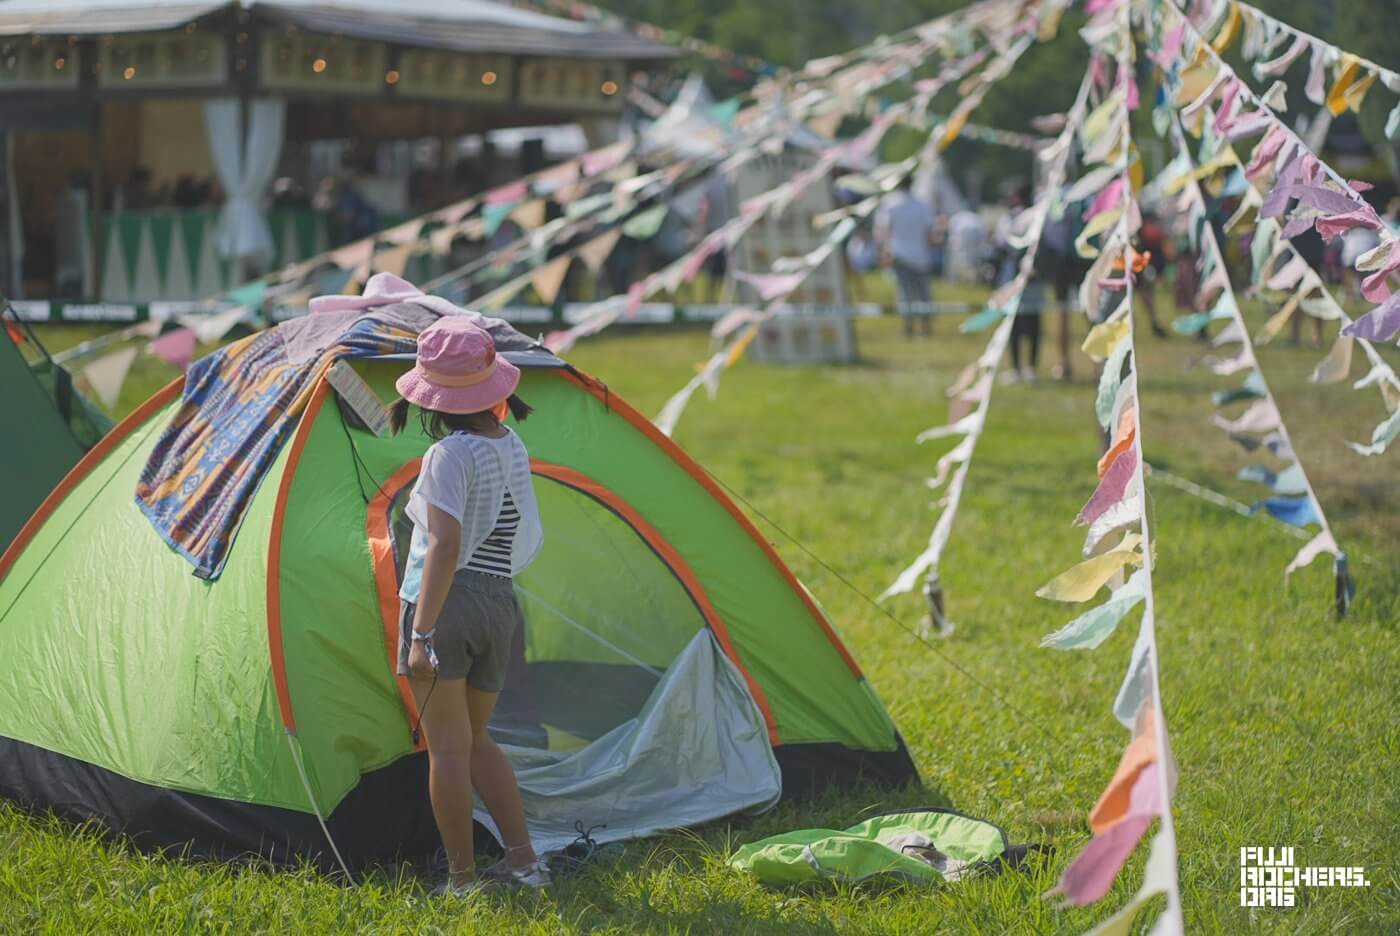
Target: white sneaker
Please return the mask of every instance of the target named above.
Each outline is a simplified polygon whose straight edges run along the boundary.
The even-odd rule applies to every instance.
[[[517,867],[510,866],[505,860],[501,860],[482,873],[482,880],[488,883],[539,889],[549,886],[552,882],[550,873],[544,862],[537,860],[528,865]]]
[[[1024,368],[1021,373],[1020,378],[1022,382],[1033,385],[1038,382],[1038,376],[1036,372],[1028,368]]]

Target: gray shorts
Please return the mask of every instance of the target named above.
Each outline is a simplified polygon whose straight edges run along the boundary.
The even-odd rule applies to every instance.
[[[509,578],[458,569],[455,575],[442,611],[434,628],[432,643],[439,662],[438,676],[442,679],[466,679],[471,688],[488,693],[500,692],[505,686],[513,642],[523,631],[523,616]],[[410,675],[408,663],[415,610],[415,604],[401,601],[398,675]]]

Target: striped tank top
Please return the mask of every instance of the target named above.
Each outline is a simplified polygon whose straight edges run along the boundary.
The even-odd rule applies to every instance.
[[[511,557],[514,540],[520,524],[520,513],[509,491],[506,491],[495,527],[470,558],[463,568],[470,571],[511,579]]]

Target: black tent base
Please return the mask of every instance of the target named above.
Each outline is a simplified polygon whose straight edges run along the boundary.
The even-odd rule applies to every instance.
[[[285,866],[308,860],[328,873],[338,868],[315,814],[171,790],[138,782],[87,762],[18,741],[0,738],[0,794],[36,811],[48,810],[65,819],[80,822],[94,820],[110,831],[120,833],[145,852],[161,850],[195,859],[261,858]],[[399,860],[420,861],[432,857],[441,846],[427,795],[427,756],[418,753],[363,775],[360,782],[326,818],[326,826],[350,869]]]
[[[135,781],[87,762],[19,741],[0,737],[0,795],[35,811],[51,811],[62,818],[79,822],[94,820],[146,852],[159,850],[194,859],[261,858],[284,866],[309,861],[329,873],[338,868],[315,815],[294,810],[253,804],[167,789]],[[399,861],[430,862],[442,847],[427,795],[427,755],[415,754],[363,775],[360,782],[325,819],[327,827],[350,870]],[[784,799],[800,799],[828,789],[861,785],[891,787],[917,781],[917,773],[903,744],[893,752],[859,752],[837,744],[783,745],[775,750],[784,781]],[[478,827],[481,841],[490,838]]]

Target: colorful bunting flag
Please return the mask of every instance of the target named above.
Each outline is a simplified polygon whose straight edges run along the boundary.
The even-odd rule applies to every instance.
[[[181,327],[166,332],[150,342],[147,347],[149,352],[183,371],[188,369],[193,360],[196,347],[196,335],[192,329]]]
[[[83,366],[82,375],[105,408],[111,411],[115,408],[126,378],[138,352],[138,348],[128,347],[109,353]]]

